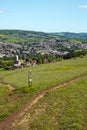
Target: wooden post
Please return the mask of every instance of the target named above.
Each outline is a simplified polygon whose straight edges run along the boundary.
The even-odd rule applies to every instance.
[[[32,71],[30,69],[28,72],[28,86],[31,87],[32,87]]]

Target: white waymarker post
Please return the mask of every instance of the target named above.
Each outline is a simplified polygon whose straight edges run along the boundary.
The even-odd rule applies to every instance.
[[[32,71],[30,69],[28,72],[28,86],[31,87],[32,87]]]

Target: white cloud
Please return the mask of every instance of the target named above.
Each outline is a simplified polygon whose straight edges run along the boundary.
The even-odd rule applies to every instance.
[[[84,8],[87,9],[87,5],[81,5],[80,8]]]

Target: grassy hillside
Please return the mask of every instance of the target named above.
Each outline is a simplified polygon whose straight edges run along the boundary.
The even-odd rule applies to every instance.
[[[63,32],[59,33],[53,33],[61,37],[65,37],[71,39],[86,39],[87,41],[87,33],[74,33],[66,32]]]
[[[47,64],[35,66],[35,67],[21,69],[17,70],[5,71],[0,71],[0,79],[4,82],[6,82],[12,84],[15,89],[14,91],[10,91],[10,88],[5,86],[3,87],[1,84],[0,87],[1,91],[0,90],[0,111],[1,119],[5,117],[20,107],[28,101],[29,101],[29,99],[39,91],[46,88],[50,87],[50,86],[58,84],[62,82],[78,76],[83,74],[87,73],[87,57],[83,57],[85,58],[77,58],[75,61],[74,59],[63,61]],[[32,86],[30,89],[28,86],[28,70],[32,69]],[[2,91],[2,94],[1,92]]]
[[[18,30],[0,30],[0,41],[3,42],[18,43],[18,44],[22,43],[20,44],[25,43],[40,42],[46,40],[47,38],[48,36],[49,38],[49,34],[41,32],[30,31]]]
[[[54,38],[58,38],[62,40],[65,38],[67,41],[68,43],[68,39],[73,39],[77,41],[81,40],[80,41],[80,42],[83,41],[85,41],[87,44],[87,33],[75,33],[65,32],[55,33],[51,33],[39,32],[33,31],[17,30],[0,30],[0,42],[5,42],[16,43],[20,44],[21,43],[25,44],[23,43],[28,43],[39,42],[48,41],[48,39],[52,38],[56,39]]]
[[[18,123],[12,129],[12,130],[16,129],[31,130],[63,130],[87,130],[86,123],[87,115],[86,111],[87,109],[87,78],[84,78],[71,84],[59,89],[55,91],[51,91],[44,96],[41,100],[32,107]]]
[[[27,87],[28,72],[31,68],[32,72],[33,88],[39,89],[46,88],[48,86],[57,84],[64,81],[68,79],[70,79],[76,76],[78,76],[82,74],[87,72],[87,57],[83,57],[85,58],[77,58],[75,61],[74,59],[62,61],[57,62],[48,64],[40,65],[34,66],[36,67],[31,67],[22,69],[18,69],[9,71],[0,71],[0,79],[3,79],[4,82],[6,82],[10,83],[17,88],[26,87]]]

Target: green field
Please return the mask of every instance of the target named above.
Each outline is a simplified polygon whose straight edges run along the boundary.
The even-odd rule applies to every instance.
[[[48,92],[45,96],[36,103],[25,115],[12,129],[13,130],[19,130],[17,129],[24,130],[87,130],[87,77],[85,78],[84,78],[71,84],[57,90]]]
[[[87,73],[87,57],[83,57],[85,58],[80,58],[68,60],[56,62],[54,63],[38,65],[34,67],[25,68],[23,69],[19,69],[8,71],[0,71],[0,79],[4,82],[12,84],[15,89],[14,91],[10,91],[8,87],[1,85],[0,86],[0,119],[1,119],[7,116],[11,113],[18,109],[20,107],[28,101],[29,101],[31,97],[35,95],[37,92],[41,90],[49,87],[60,83],[62,82],[70,79]],[[28,72],[31,68],[32,72],[32,86],[30,89],[28,86]]]

